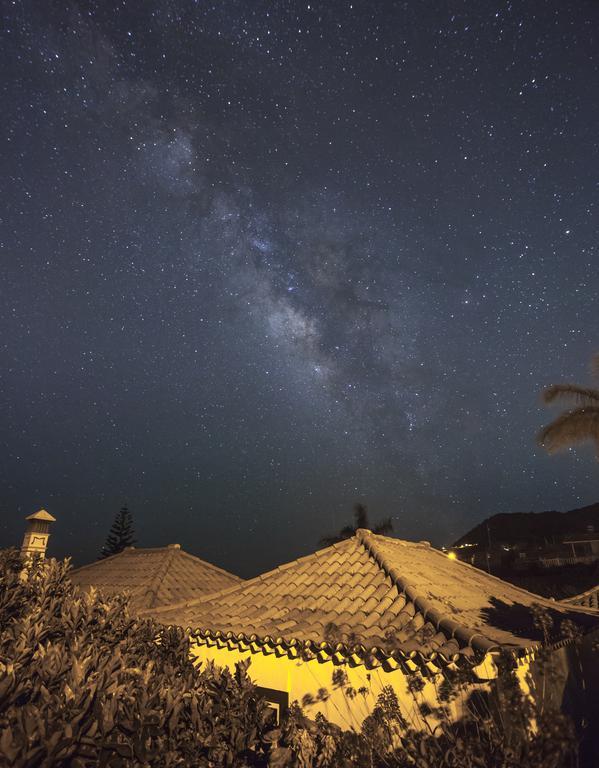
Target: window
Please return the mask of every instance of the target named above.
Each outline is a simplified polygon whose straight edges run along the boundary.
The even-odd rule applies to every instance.
[[[282,716],[287,712],[289,705],[289,695],[287,692],[274,689],[257,686],[256,689],[259,694],[264,698],[267,703],[275,712],[277,725],[279,724]]]
[[[591,542],[578,542],[574,544],[575,555],[578,557],[585,557],[592,554]]]

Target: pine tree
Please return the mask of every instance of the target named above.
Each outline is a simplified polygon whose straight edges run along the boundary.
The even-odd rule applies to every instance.
[[[114,555],[119,553],[127,547],[131,546],[135,543],[133,523],[131,513],[126,506],[123,506],[117,514],[111,528],[105,544],[101,551],[100,559]]]

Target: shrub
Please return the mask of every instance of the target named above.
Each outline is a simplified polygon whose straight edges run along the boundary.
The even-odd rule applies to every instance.
[[[129,614],[125,597],[101,598],[96,592],[85,593],[70,584],[67,563],[36,560],[25,570],[17,551],[0,552],[0,763],[16,768],[83,766],[248,766],[265,764],[266,733],[270,719],[269,709],[257,695],[243,665],[233,673],[212,667],[200,670],[191,661],[188,638],[182,630],[165,628],[149,620],[141,620]]]

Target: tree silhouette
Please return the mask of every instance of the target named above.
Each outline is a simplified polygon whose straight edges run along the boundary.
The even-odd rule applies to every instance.
[[[127,506],[123,506],[117,514],[111,528],[105,544],[101,551],[99,560],[119,553],[127,547],[131,546],[135,543],[132,516]]]
[[[541,430],[538,434],[537,440],[550,454],[587,440],[593,441],[599,459],[599,389],[581,387],[573,384],[558,384],[549,386],[545,389],[542,396],[545,403],[550,404],[560,400],[569,400],[576,406],[564,412]],[[592,361],[592,367],[594,378],[599,380],[599,355],[595,355]]]
[[[368,516],[367,506],[357,502],[353,507],[353,513],[355,521],[355,526],[344,526],[337,534],[323,537],[319,540],[322,546],[328,546],[353,537],[360,528],[372,530],[373,533],[383,535],[390,534],[393,530],[393,525],[390,517],[384,519],[380,521],[371,528]]]

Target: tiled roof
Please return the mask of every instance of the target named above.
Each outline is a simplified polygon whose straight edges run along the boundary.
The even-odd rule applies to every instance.
[[[597,586],[585,592],[562,601],[564,604],[575,605],[596,610],[599,610],[599,584]]]
[[[128,548],[120,553],[74,570],[71,574],[72,582],[82,587],[92,587],[109,594],[126,591],[131,595],[131,606],[135,611],[169,605],[184,600],[192,600],[240,583],[240,578],[181,550],[178,544],[161,548]]]
[[[148,612],[158,621],[190,628],[199,640],[277,647],[296,653],[320,653],[321,657],[357,655],[361,661],[375,654],[378,658],[422,661],[479,660],[486,651],[502,647],[524,652],[538,645],[541,639],[529,609],[534,603],[544,605],[557,622],[569,617],[587,629],[599,625],[599,617],[537,596],[493,577],[465,563],[453,561],[426,543],[405,542],[359,530],[356,536],[216,594]]]
[[[40,510],[30,515],[25,518],[27,520],[36,520],[48,522],[55,522],[56,518],[54,517],[44,509],[40,509]]]

